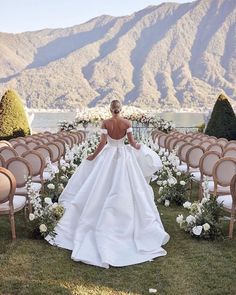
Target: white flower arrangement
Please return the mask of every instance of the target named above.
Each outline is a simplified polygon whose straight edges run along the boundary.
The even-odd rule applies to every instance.
[[[203,184],[203,197],[201,201],[195,202],[192,203],[188,201],[183,204],[184,208],[190,211],[190,213],[185,219],[182,214],[177,216],[176,221],[180,226],[183,229],[187,232],[192,236],[196,238],[211,239],[211,240],[222,237],[222,232],[221,227],[219,221],[221,214],[221,205],[218,204],[214,196],[210,196],[208,186],[208,181],[206,177]]]
[[[58,221],[62,216],[64,212],[63,206],[52,202],[51,198],[47,197],[43,199],[40,195],[39,192],[34,190],[28,185],[27,189],[30,202],[32,206],[33,212],[29,214],[29,227],[31,232],[33,236],[37,238],[44,237],[49,234],[52,236],[55,236],[54,229]]]

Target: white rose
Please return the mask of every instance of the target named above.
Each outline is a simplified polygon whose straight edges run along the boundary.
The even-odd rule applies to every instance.
[[[202,226],[197,226],[193,227],[192,231],[194,235],[199,236],[201,234],[202,230]]]
[[[210,225],[208,223],[204,223],[206,224],[203,224],[203,227],[204,231],[208,231],[210,229]]]
[[[157,289],[149,288],[149,293],[157,293]]]
[[[52,189],[51,190],[55,189],[55,185],[51,183],[47,185],[48,189]]]
[[[169,207],[170,203],[170,201],[169,200],[165,200],[164,206],[165,205],[167,207]]]
[[[47,196],[44,200],[45,203],[49,205],[53,204],[52,203],[52,199],[48,197]]]
[[[202,197],[201,204],[205,204],[208,200],[208,198],[204,197],[203,199]]]
[[[167,183],[167,181],[165,179],[163,182],[163,185],[166,185]]]
[[[181,174],[181,172],[179,170],[176,174],[178,175],[176,176],[180,176]]]
[[[29,216],[29,220],[32,221],[35,219],[35,215],[32,213],[30,213]]]
[[[183,206],[184,208],[189,209],[191,208],[191,202],[187,201],[183,204]]]
[[[196,221],[196,218],[194,216],[190,215],[186,217],[186,221],[188,224],[193,223],[197,222]]]
[[[161,193],[163,191],[163,187],[160,187],[159,189],[159,193]]]
[[[45,224],[41,224],[39,227],[41,233],[45,233],[47,230],[47,226]]]
[[[176,219],[176,221],[179,225],[180,224],[183,222],[183,215],[181,214],[182,215],[178,215]]]
[[[184,186],[186,183],[186,182],[182,180],[181,182],[180,180],[180,185]]]

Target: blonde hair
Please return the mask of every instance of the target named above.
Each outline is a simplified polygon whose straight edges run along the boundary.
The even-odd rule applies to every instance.
[[[113,100],[110,105],[110,109],[111,111],[112,112],[116,114],[120,113],[120,112],[122,108],[121,102],[118,100]]]

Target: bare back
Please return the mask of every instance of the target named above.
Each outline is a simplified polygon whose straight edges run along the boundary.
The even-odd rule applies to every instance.
[[[103,128],[107,129],[108,133],[108,135],[112,138],[117,140],[123,138],[126,134],[126,130],[131,126],[130,122],[126,119],[119,117],[115,117],[117,118],[112,118],[108,119],[103,122]]]

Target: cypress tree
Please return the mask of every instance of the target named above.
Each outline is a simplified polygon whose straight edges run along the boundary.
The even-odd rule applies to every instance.
[[[30,130],[28,120],[25,112],[24,107],[19,96],[16,92],[12,90],[8,90],[3,96],[0,103],[0,139],[4,139],[8,140],[15,137],[21,136],[25,136],[30,134]]]
[[[236,139],[236,117],[232,107],[227,98],[222,94],[220,94],[214,106],[209,122],[205,131],[206,134],[211,136],[215,136],[218,138],[223,137],[228,139],[229,140]]]

